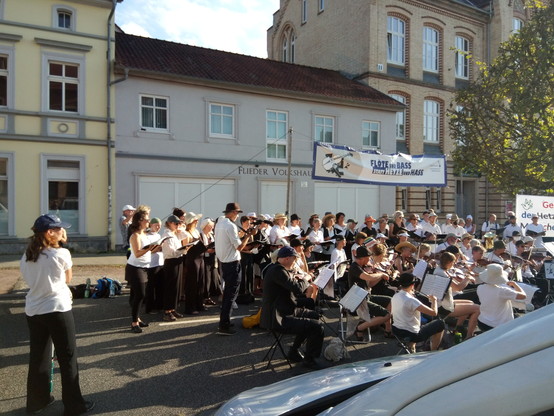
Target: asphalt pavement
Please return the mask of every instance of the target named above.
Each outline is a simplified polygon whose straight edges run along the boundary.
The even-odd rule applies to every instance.
[[[234,336],[216,335],[219,307],[213,306],[199,316],[189,317],[171,323],[161,322],[162,315],[143,315],[142,319],[151,324],[141,335],[130,332],[130,312],[128,293],[122,295],[111,299],[76,299],[74,304],[81,386],[85,398],[97,402],[91,415],[210,415],[223,403],[240,392],[254,387],[268,384],[309,371],[299,364],[290,369],[278,351],[270,368],[260,361],[273,341],[272,336],[263,330],[242,328],[240,317],[256,313],[261,299],[250,305],[240,305],[233,315],[238,331]],[[0,415],[25,415],[26,380],[29,342],[24,312],[25,289],[0,296],[0,408]],[[380,332],[373,335],[372,343],[349,345],[350,358],[336,364],[396,354],[399,349],[395,341],[386,338]],[[337,336],[339,315],[337,307],[324,310],[326,340],[324,348],[332,337]],[[63,412],[59,371],[56,366],[53,393],[57,401],[40,415],[59,415]],[[285,336],[285,343],[290,345],[293,336]],[[326,365],[334,365],[322,358]]]

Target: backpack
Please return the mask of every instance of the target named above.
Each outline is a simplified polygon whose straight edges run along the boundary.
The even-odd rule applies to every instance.
[[[114,297],[117,295],[121,295],[122,286],[120,282],[114,279],[110,279],[105,276],[97,280],[97,284],[92,297],[96,299],[101,298],[110,297]]]

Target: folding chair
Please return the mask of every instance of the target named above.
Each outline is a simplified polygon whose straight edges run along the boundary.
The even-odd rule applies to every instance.
[[[408,338],[402,338],[402,339],[395,335],[393,331],[393,336],[394,336],[398,343],[401,348],[400,349],[397,353],[396,355],[400,355],[403,351],[407,353],[408,354],[412,354],[412,352],[408,346],[409,342],[410,342]]]
[[[272,330],[268,331],[274,336],[274,342],[264,356],[261,362],[268,361],[267,364],[266,369],[268,369],[270,365],[276,350],[278,348],[281,352],[283,356],[290,368],[293,368],[289,360],[287,355],[284,350],[282,345],[281,340],[284,334],[280,332],[274,331],[276,330]]]

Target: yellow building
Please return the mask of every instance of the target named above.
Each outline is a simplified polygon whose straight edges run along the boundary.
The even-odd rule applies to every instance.
[[[70,247],[78,251],[105,250],[113,245],[114,214],[111,209],[111,198],[113,179],[113,136],[114,102],[110,63],[114,55],[114,33],[113,16],[117,0],[0,0],[0,253],[21,253],[35,218],[43,213],[55,213],[73,226],[68,230]]]

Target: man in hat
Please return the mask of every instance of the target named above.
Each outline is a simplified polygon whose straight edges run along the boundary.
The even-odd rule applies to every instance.
[[[129,243],[128,228],[131,223],[133,215],[135,212],[135,208],[131,205],[125,205],[122,209],[122,215],[119,220],[120,224],[120,229],[122,240],[122,248],[126,253],[129,249]]]
[[[511,266],[511,263],[509,259],[504,259],[506,251],[506,247],[505,243],[501,240],[496,240],[493,244],[493,248],[491,252],[487,253],[486,258],[489,262],[498,264],[502,265],[506,268]]]
[[[442,339],[444,328],[444,322],[438,318],[421,327],[421,313],[431,316],[438,316],[438,302],[436,297],[432,295],[428,297],[430,302],[430,307],[423,304],[414,296],[414,288],[416,281],[415,276],[411,273],[403,273],[398,277],[399,291],[392,297],[392,313],[394,317],[394,323],[392,327],[393,334],[402,340],[408,342],[408,347],[412,353],[414,353],[416,343],[431,338],[431,350],[437,350]]]
[[[503,237],[504,239],[508,239],[512,237],[513,233],[517,231],[520,235],[522,231],[520,226],[516,224],[516,219],[515,215],[511,215],[508,219],[508,223],[505,227],[503,233]]]
[[[317,312],[307,309],[298,307],[297,298],[301,296],[309,285],[305,279],[296,279],[291,271],[298,255],[294,248],[286,246],[279,249],[277,256],[277,262],[269,266],[264,273],[262,309],[260,327],[273,331],[297,335],[288,354],[289,361],[298,362],[302,361],[307,368],[317,369],[320,365],[314,360],[320,356],[324,337],[324,329]],[[300,353],[299,349],[306,339],[306,346],[305,354]]]
[[[422,220],[421,227],[422,236],[428,239],[435,239],[429,237],[434,236],[441,234],[441,230],[440,226],[436,223],[437,215],[435,212],[431,211],[428,215],[428,221]]]
[[[239,238],[238,229],[235,222],[242,211],[237,203],[232,202],[227,204],[224,213],[225,215],[218,218],[215,228],[215,245],[216,255],[221,264],[221,276],[225,284],[222,301],[218,333],[220,335],[233,335],[236,331],[230,321],[232,305],[238,294],[241,279],[240,252],[247,244],[250,237],[250,233],[246,233],[242,238]]]
[[[437,246],[435,253],[439,253],[447,249],[449,246],[456,245],[458,241],[458,238],[456,234],[452,233],[448,233],[446,236],[445,241]]]
[[[542,236],[545,232],[543,225],[538,223],[539,218],[537,214],[532,214],[532,223],[526,226],[526,234],[534,238],[534,246],[538,248],[544,248],[544,244]]]

